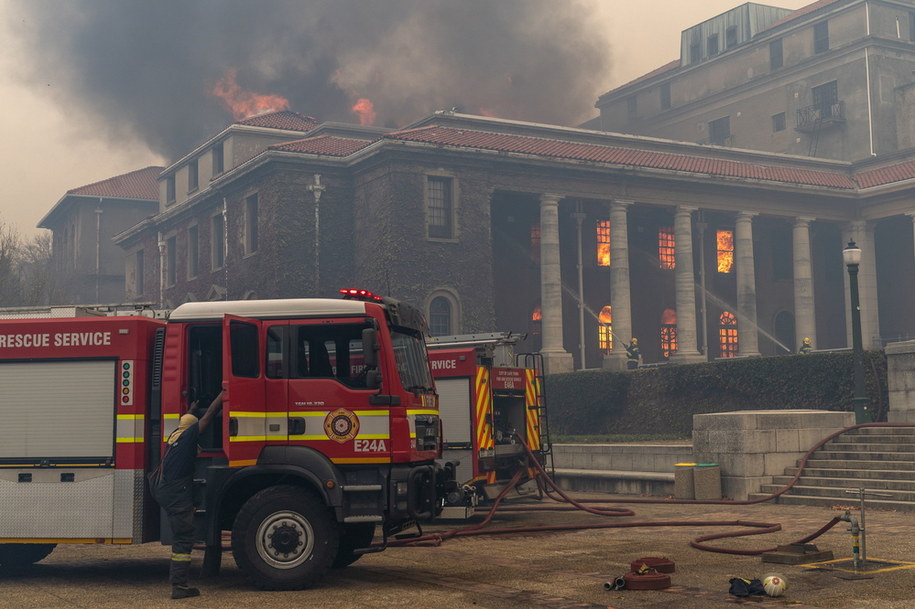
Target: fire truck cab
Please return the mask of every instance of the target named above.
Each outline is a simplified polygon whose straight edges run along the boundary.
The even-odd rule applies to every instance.
[[[530,454],[543,466],[550,453],[541,360],[537,354],[514,354],[514,347],[522,337],[511,333],[490,333],[431,338],[427,340],[431,367],[439,397],[443,431],[444,453],[450,460],[459,461],[456,479],[466,487],[471,487],[479,500],[492,500],[498,496],[512,477],[521,469],[519,489],[533,480],[535,473],[529,462]],[[462,506],[448,506],[448,517],[459,517]]]
[[[345,567],[366,552],[382,549],[388,537],[439,513],[446,496],[455,494],[454,466],[443,461],[438,406],[423,336],[426,324],[418,310],[403,303],[352,289],[342,299],[303,299],[185,303],[171,312],[167,322],[141,317],[0,320],[0,481],[0,565],[41,560],[58,543],[139,543],[159,539],[168,544],[171,536],[146,488],[145,476],[158,465],[166,438],[194,402],[205,407],[223,390],[223,410],[201,437],[195,475],[198,539],[206,545],[205,570],[218,572],[223,532],[230,531],[233,558],[260,588],[289,589],[311,586],[330,566]],[[377,527],[382,543],[372,547]]]

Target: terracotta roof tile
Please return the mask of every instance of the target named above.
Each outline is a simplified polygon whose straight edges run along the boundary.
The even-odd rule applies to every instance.
[[[387,134],[386,139],[420,142],[438,145],[480,149],[600,163],[677,171],[717,176],[749,179],[842,189],[856,189],[856,183],[844,172],[794,168],[773,164],[755,164],[711,156],[690,155],[549,139],[431,125],[424,127]]]
[[[108,198],[143,199],[158,200],[159,192],[157,178],[164,168],[156,166],[151,166],[66,191],[68,195],[105,197]]]
[[[345,138],[329,135],[320,135],[313,137],[271,146],[268,148],[273,150],[345,157],[358,151],[377,140]]]
[[[915,178],[915,161],[908,161],[899,164],[872,170],[857,172],[854,177],[860,188],[868,188],[911,179]]]
[[[320,124],[315,118],[303,115],[293,111],[285,110],[283,111],[269,112],[253,116],[238,121],[234,124],[307,132],[312,130]]]

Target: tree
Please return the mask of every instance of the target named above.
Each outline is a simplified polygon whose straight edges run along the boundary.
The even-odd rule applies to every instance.
[[[51,234],[45,231],[25,241],[13,226],[0,219],[0,306],[10,307],[17,306],[36,306],[49,304],[57,291],[55,277],[51,267]]]

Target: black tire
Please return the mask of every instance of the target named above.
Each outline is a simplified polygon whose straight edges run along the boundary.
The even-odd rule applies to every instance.
[[[348,566],[361,558],[362,554],[356,554],[354,550],[368,547],[371,543],[374,537],[375,529],[375,523],[355,523],[353,524],[347,524],[342,526],[337,554],[332,564],[332,568],[343,568]]]
[[[40,561],[50,555],[56,546],[56,544],[0,544],[0,566],[7,567],[18,567],[31,565]]]
[[[338,545],[337,524],[330,509],[305,489],[284,485],[264,489],[253,496],[243,505],[234,522],[232,533],[232,550],[237,565],[251,577],[258,588],[273,590],[292,590],[311,587],[326,573],[337,553]]]

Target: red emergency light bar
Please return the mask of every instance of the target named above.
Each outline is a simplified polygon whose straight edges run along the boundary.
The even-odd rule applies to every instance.
[[[367,301],[381,301],[384,299],[379,295],[377,295],[370,291],[359,289],[344,289],[339,290],[344,299],[351,299]]]

